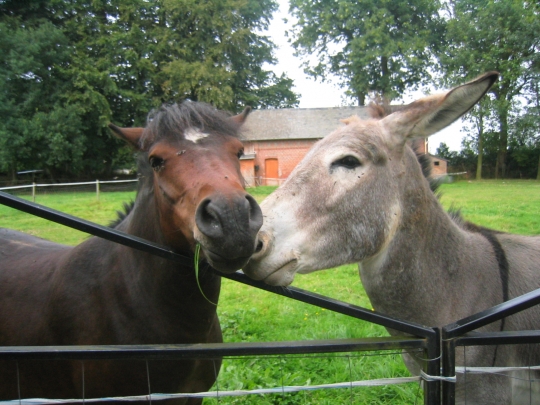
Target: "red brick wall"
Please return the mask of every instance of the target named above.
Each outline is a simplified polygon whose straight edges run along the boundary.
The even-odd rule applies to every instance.
[[[432,156],[431,158],[432,162],[432,175],[436,177],[446,175],[447,173],[447,161],[443,159],[439,159],[436,157]]]
[[[266,184],[265,159],[274,158],[278,160],[278,167],[279,179],[286,179],[292,171],[301,160],[317,140],[277,140],[275,141],[260,141],[254,142],[248,141],[244,141],[244,149],[246,154],[255,153],[254,165],[259,169],[254,171],[254,175],[257,179],[259,184]]]

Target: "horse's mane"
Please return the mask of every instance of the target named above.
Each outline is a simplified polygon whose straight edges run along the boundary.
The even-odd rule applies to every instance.
[[[169,104],[165,104],[149,113],[147,120],[147,125],[140,142],[143,150],[146,150],[149,145],[159,140],[166,139],[183,139],[183,135],[187,129],[193,128],[209,134],[216,135],[220,134],[238,137],[240,124],[230,118],[230,114],[205,103],[186,100],[180,103]]]
[[[116,211],[117,217],[117,218],[110,222],[108,226],[111,228],[116,228],[129,214],[132,210],[134,206],[135,202],[133,201],[128,202],[130,203],[123,202],[123,206],[121,210]]]

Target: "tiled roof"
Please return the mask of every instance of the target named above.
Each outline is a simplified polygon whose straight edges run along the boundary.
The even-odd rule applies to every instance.
[[[256,110],[249,115],[243,129],[243,138],[246,140],[272,140],[295,139],[320,139],[327,135],[336,129],[341,125],[340,120],[349,117],[353,115],[357,115],[362,118],[368,118],[367,107],[336,107],[334,108],[319,108],[301,109],[297,108],[285,109],[278,109]]]

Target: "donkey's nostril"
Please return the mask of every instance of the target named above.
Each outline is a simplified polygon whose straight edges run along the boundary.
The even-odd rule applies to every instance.
[[[259,239],[254,253],[258,253],[262,251],[264,245],[262,240]]]
[[[260,259],[265,256],[272,243],[271,238],[265,231],[260,231],[257,236],[257,240],[254,252],[253,253],[252,257],[256,259],[256,260]]]

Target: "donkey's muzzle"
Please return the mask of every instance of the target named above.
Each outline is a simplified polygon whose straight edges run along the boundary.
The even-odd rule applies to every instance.
[[[203,200],[198,207],[194,218],[200,234],[198,238],[207,259],[213,267],[220,271],[227,272],[236,271],[246,264],[255,250],[257,241],[257,234],[263,223],[262,211],[256,201],[248,194],[237,194],[231,197],[222,195],[211,196]]]

